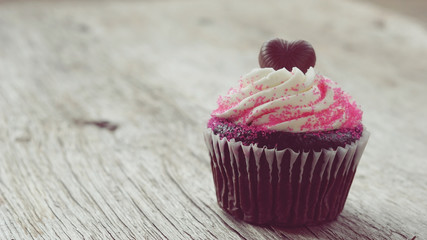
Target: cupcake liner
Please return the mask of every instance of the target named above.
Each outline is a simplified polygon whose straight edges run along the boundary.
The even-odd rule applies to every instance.
[[[365,130],[359,140],[344,147],[339,147],[335,150],[331,149],[323,149],[319,151],[296,152],[291,149],[278,150],[274,149],[261,148],[254,144],[247,146],[232,139],[221,138],[208,129],[204,135],[211,159],[211,165],[218,203],[221,208],[235,217],[251,223],[260,225],[269,224],[287,226],[311,225],[333,220],[339,215],[343,208],[360,159],[369,138],[369,133]]]

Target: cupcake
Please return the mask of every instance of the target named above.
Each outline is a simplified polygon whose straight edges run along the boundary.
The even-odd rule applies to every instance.
[[[360,159],[368,140],[369,135],[362,123],[362,111],[352,98],[342,90],[330,79],[315,72],[314,67],[316,59],[315,53],[311,45],[305,41],[290,42],[279,39],[274,39],[262,45],[259,57],[260,68],[256,68],[240,78],[238,86],[230,89],[226,95],[218,97],[218,107],[212,112],[205,134],[205,139],[210,157],[217,200],[220,207],[236,218],[258,225],[270,225],[291,226],[314,225],[336,219],[343,208]]]

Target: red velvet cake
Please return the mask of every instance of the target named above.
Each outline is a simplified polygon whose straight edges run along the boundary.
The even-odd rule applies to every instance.
[[[205,139],[209,151],[217,198],[220,207],[235,217],[254,224],[267,224],[287,226],[313,225],[336,219],[343,208],[360,159],[367,142],[369,135],[362,124],[362,112],[357,104],[331,80],[315,72],[314,67],[316,57],[312,46],[305,41],[290,42],[279,39],[273,39],[262,46],[259,56],[260,68],[255,69],[241,78],[237,87],[230,89],[226,96],[219,96],[217,109],[212,112],[212,117],[208,123]]]

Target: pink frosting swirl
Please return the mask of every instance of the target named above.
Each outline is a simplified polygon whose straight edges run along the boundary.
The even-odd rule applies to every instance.
[[[255,69],[240,79],[240,83],[238,87],[230,89],[227,95],[218,97],[218,109],[213,111],[212,116],[227,119],[235,123],[275,130],[289,132],[302,132],[323,131],[344,128],[351,128],[361,124],[362,112],[356,103],[331,80],[316,74],[313,68],[309,68],[305,74],[295,67],[290,72],[284,68],[276,71],[271,68]]]

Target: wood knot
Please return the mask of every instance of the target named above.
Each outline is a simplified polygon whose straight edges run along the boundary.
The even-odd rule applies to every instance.
[[[119,126],[119,125],[106,120],[89,120],[75,119],[74,122],[75,124],[80,125],[90,125],[95,126],[99,128],[108,130],[112,132],[114,132]]]

